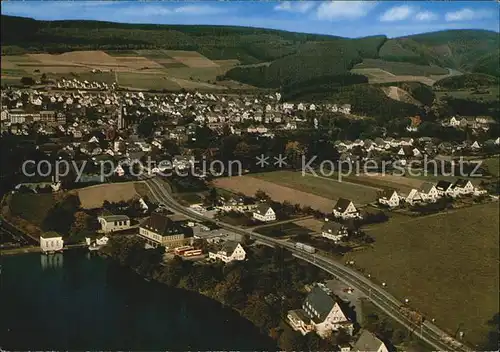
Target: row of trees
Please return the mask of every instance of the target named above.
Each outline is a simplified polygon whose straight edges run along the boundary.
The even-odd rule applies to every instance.
[[[172,287],[177,287],[202,293],[239,311],[241,315],[249,320],[265,334],[273,337],[284,350],[333,350],[336,343],[346,341],[349,337],[341,332],[326,340],[321,340],[313,333],[305,337],[294,331],[282,321],[285,312],[300,306],[304,297],[302,293],[305,284],[325,280],[328,275],[310,264],[297,261],[289,253],[263,246],[252,247],[248,252],[249,261],[227,265],[219,263],[208,265],[199,265],[176,257],[161,266],[164,251],[161,247],[153,250],[145,250],[143,240],[127,237],[113,237],[105,248],[105,253],[114,258],[121,264],[132,268],[143,275]]]

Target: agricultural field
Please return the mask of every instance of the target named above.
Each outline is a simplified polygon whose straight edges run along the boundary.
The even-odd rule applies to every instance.
[[[376,59],[365,59],[363,62],[355,66],[351,71],[351,72],[364,75],[368,77],[370,83],[386,83],[393,82],[416,81],[431,86],[435,83],[434,82],[449,75],[449,71],[440,67],[419,65],[401,62],[392,62]]]
[[[107,184],[92,186],[78,190],[78,195],[83,209],[93,209],[101,207],[104,201],[114,202],[127,201],[139,196],[134,186],[134,182],[128,182],[126,183],[119,183]]]
[[[351,199],[357,205],[361,205],[374,201],[377,196],[377,189],[356,184],[344,183],[331,179],[308,175],[302,176],[300,172],[284,171],[272,172],[235,177],[221,178],[214,181],[216,187],[228,189],[234,192],[240,192],[252,197],[259,190],[266,192],[273,200],[281,202],[287,201],[293,204],[299,203],[303,206],[308,206],[323,212],[331,212],[332,207],[337,199],[342,197]]]
[[[146,89],[161,90],[165,89],[168,90],[180,90],[181,86],[166,75],[149,74],[130,72],[121,72],[117,74],[117,78],[119,86],[127,88],[132,88],[141,89],[148,90]]]
[[[242,193],[248,196],[254,196],[257,191],[261,190],[265,192],[274,200],[280,202],[288,201],[293,204],[300,203],[303,207],[307,206],[324,212],[331,212],[334,204],[334,200],[302,191],[250,176],[237,176],[233,177],[219,178],[213,181],[213,186],[219,188],[226,189],[236,193]]]
[[[341,198],[351,199],[357,205],[365,204],[375,200],[377,196],[377,192],[374,188],[361,185],[355,185],[345,182],[340,182],[332,178],[328,178],[319,176],[317,177],[311,174],[307,174],[303,176],[301,172],[282,171],[274,172],[254,174],[251,177],[271,182],[300,191],[312,194],[334,200]]]
[[[356,266],[363,269],[378,281],[387,283],[388,289],[400,299],[408,298],[412,307],[424,314],[428,319],[435,318],[438,325],[454,335],[458,328],[464,331],[466,340],[477,346],[485,341],[489,328],[486,323],[499,311],[498,293],[499,289],[497,278],[499,274],[499,253],[498,232],[499,224],[497,203],[489,203],[428,216],[414,218],[400,217],[393,219],[386,223],[367,227],[366,232],[376,240],[373,247],[368,249],[347,254],[347,260],[354,260]]]
[[[208,90],[220,90],[228,87],[236,89],[246,89],[250,87],[230,81],[222,81],[215,83],[218,76],[222,75],[235,66],[239,64],[239,60],[221,60],[213,61],[194,51],[157,50],[97,51],[89,51],[76,51],[59,54],[31,54],[12,56],[3,56],[1,65],[2,73],[2,80],[9,80],[13,83],[19,83],[20,78],[28,75],[38,78],[44,73],[50,78],[55,79],[63,78],[105,82],[109,84],[114,83],[117,76],[120,86],[132,89],[157,90],[203,89]],[[102,71],[102,73],[91,73],[93,69]]]
[[[453,90],[436,90],[436,97],[439,98],[447,97],[447,96],[459,99],[467,99],[478,100],[482,99],[484,101],[498,101],[500,94],[500,88],[497,86],[493,86],[482,89],[478,92],[471,89]]]

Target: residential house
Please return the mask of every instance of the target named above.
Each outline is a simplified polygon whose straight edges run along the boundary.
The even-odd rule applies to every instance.
[[[420,196],[423,201],[431,202],[435,202],[439,196],[439,194],[436,188],[432,183],[426,182],[419,188]]]
[[[449,122],[449,126],[454,127],[459,127],[461,123],[459,119],[458,119],[454,116],[450,118]]]
[[[343,311],[338,303],[320,287],[315,286],[307,296],[303,304],[301,309],[288,312],[287,316],[292,328],[298,331],[314,331],[322,338],[328,337],[333,332],[343,328],[349,334],[353,334],[353,324]]]
[[[63,251],[64,243],[62,236],[55,232],[47,232],[40,236],[40,247],[43,253],[51,253]]]
[[[363,330],[363,331],[351,350],[351,352],[389,352],[387,346],[378,338],[372,333],[367,330]]]
[[[360,217],[360,215],[358,211],[354,205],[353,202],[347,199],[343,198],[339,198],[336,204],[333,209],[333,213],[335,217],[339,217],[343,219],[355,218]]]
[[[405,202],[411,205],[422,202],[423,201],[420,193],[419,190],[415,189],[412,189],[406,197],[405,200]]]
[[[481,149],[481,145],[477,142],[479,141],[474,141],[470,146],[471,149],[476,151]]]
[[[267,222],[276,220],[276,216],[275,212],[269,205],[265,203],[260,203],[256,208],[253,213],[253,218],[260,221]]]
[[[389,190],[389,189],[384,191],[381,195],[378,200],[379,203],[382,204],[386,205],[392,208],[397,207],[400,205],[400,198],[398,194],[395,190]]]
[[[168,248],[173,248],[192,243],[192,238],[186,236],[183,232],[181,227],[171,219],[165,215],[160,213],[153,213],[149,218],[140,225],[139,232],[140,236],[146,239],[147,243],[153,247],[164,246]]]
[[[346,228],[341,224],[334,221],[330,221],[326,218],[325,221],[322,227],[321,232],[322,236],[336,242],[340,241],[342,238],[348,235],[348,232]]]
[[[109,216],[101,216],[97,218],[98,221],[101,227],[101,231],[105,233],[109,233],[111,232],[118,231],[130,228],[130,218],[125,215],[111,215]]]
[[[447,196],[453,196],[454,192],[453,191],[452,183],[447,181],[441,180],[437,182],[436,187],[437,192],[440,197]]]
[[[474,193],[474,187],[471,181],[463,179],[459,179],[453,184],[452,188],[455,195],[465,195]]]
[[[225,241],[221,247],[217,252],[209,252],[209,259],[220,260],[224,262],[224,263],[228,263],[234,261],[240,261],[245,260],[246,256],[246,252],[239,242],[232,241]]]

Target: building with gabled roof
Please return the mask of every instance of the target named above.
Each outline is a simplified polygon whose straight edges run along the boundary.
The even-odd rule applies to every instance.
[[[425,183],[421,185],[420,190],[419,188],[420,195],[423,201],[434,202],[438,197],[439,199],[439,194],[434,184],[427,182],[425,182]]]
[[[353,346],[351,350],[353,352],[387,352],[389,351],[386,345],[377,337],[372,333],[367,330],[363,330],[363,331],[356,342]]]
[[[246,252],[239,242],[231,241],[225,241],[217,252],[209,252],[209,258],[216,260],[218,259],[223,261],[224,263],[228,263],[234,261],[240,261],[245,260],[246,256]]]
[[[276,215],[273,209],[269,205],[265,203],[260,203],[256,208],[253,213],[253,218],[260,221],[267,222],[276,220]]]
[[[359,211],[357,210],[352,201],[349,200],[344,198],[339,198],[336,204],[333,209],[333,215],[336,217],[344,219],[361,217],[360,216]]]
[[[316,285],[307,296],[302,306],[302,309],[289,311],[287,317],[291,325],[295,330],[300,331],[304,334],[310,331],[315,331],[320,337],[324,338],[330,335],[332,331],[337,331],[342,328],[349,334],[353,334],[353,324],[343,311],[339,304],[326,291]]]
[[[339,241],[344,237],[348,235],[348,231],[347,230],[343,225],[339,223],[334,221],[330,221],[326,218],[325,221],[321,229],[321,235],[324,237],[334,241],[334,242],[338,242]]]
[[[400,205],[400,198],[398,194],[395,190],[388,189],[383,191],[378,200],[380,204],[386,205],[392,208],[396,207]]]
[[[192,243],[192,237],[187,237],[182,230],[181,226],[164,214],[155,212],[139,226],[139,236],[143,237],[149,245],[155,247],[164,246],[168,249]]]

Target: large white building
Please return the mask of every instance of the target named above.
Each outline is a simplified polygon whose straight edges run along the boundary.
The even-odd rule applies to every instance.
[[[40,247],[43,253],[54,253],[63,251],[64,243],[62,236],[55,232],[48,232],[40,236]]]
[[[101,226],[101,232],[108,233],[118,231],[130,228],[130,218],[125,215],[111,215],[109,216],[101,216],[97,218],[99,223]]]
[[[192,244],[193,237],[186,237],[180,226],[171,219],[165,215],[160,213],[153,213],[149,218],[140,225],[139,232],[139,236],[145,238],[148,245],[155,247],[164,246],[169,249],[189,244]]]
[[[246,252],[242,246],[238,242],[232,241],[226,241],[222,246],[217,252],[209,252],[209,258],[214,260],[221,259],[224,263],[228,263],[232,261],[240,261],[245,260],[246,256]]]

